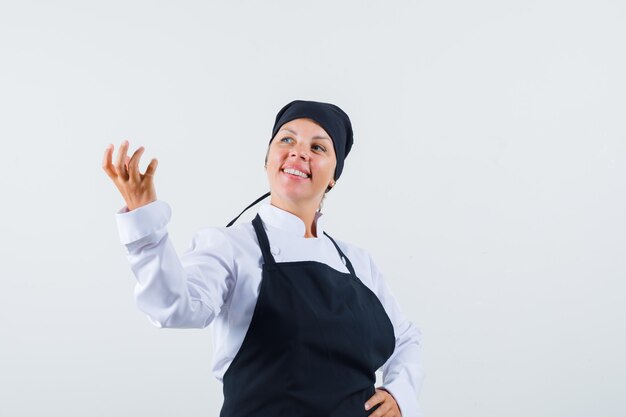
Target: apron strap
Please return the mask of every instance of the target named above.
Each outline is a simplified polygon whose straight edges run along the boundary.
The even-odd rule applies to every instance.
[[[272,254],[271,254],[269,241],[259,214],[258,213],[252,221],[252,224],[255,230],[259,243],[265,263],[268,264],[276,264],[275,260]]]
[[[228,223],[226,227],[230,227],[233,223],[234,224],[237,219],[247,210],[271,194],[271,192],[267,192],[267,193],[260,197],[252,203],[245,208],[241,213]]]
[[[269,240],[265,231],[260,215],[258,213],[252,221],[252,224],[256,233],[265,263],[272,264],[277,264],[271,252],[270,247]],[[356,274],[351,262],[347,256],[343,252],[333,238],[324,231],[323,233],[329,238],[337,250],[347,268],[355,278]],[[255,204],[263,198],[270,194],[268,193],[256,201],[251,205],[248,208]],[[230,226],[236,219],[236,218],[228,225]]]
[[[350,272],[356,278],[356,274],[352,265],[349,259],[343,252],[339,247],[333,238],[324,231],[323,233],[330,239],[338,251],[344,262],[344,263]]]

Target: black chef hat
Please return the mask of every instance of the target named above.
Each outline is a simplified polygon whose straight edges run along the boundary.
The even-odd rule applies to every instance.
[[[345,158],[349,153],[353,143],[353,133],[351,123],[347,114],[337,106],[333,104],[314,101],[294,100],[283,107],[277,114],[270,141],[274,138],[276,134],[284,124],[292,120],[300,118],[310,118],[319,124],[330,136],[332,140],[337,162],[334,177],[335,181],[339,178],[342,172]]]
[[[337,162],[335,172],[334,179],[337,180],[340,176],[343,169],[344,161],[351,149],[353,142],[353,133],[351,123],[347,114],[337,106],[329,103],[313,101],[294,100],[283,107],[277,114],[269,143],[285,123],[298,118],[309,118],[320,124],[325,131],[329,134],[332,140]],[[269,191],[248,206],[236,217],[228,223],[226,227],[230,227],[245,211],[270,195]]]

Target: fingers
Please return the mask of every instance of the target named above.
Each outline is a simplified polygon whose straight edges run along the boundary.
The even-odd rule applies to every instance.
[[[139,183],[145,176],[154,176],[158,163],[156,158],[152,159],[146,170],[145,174],[141,174],[139,170],[139,165],[140,159],[146,149],[141,145],[133,154],[131,158],[127,154],[129,143],[127,140],[121,143],[114,165],[112,161],[114,146],[111,144],[106,147],[102,162],[102,166],[108,176],[114,179],[132,180]]]
[[[103,158],[102,165],[103,169],[110,178],[114,179],[117,175],[114,167],[112,163],[112,155],[114,147],[111,143],[106,148]]]
[[[368,415],[371,417],[395,417],[400,415],[396,405],[395,400],[387,391],[383,390],[377,388],[375,394],[367,400],[365,408],[367,410],[371,409],[378,404],[380,404],[376,410]]]
[[[370,416],[368,417],[399,417],[399,414],[394,410],[392,406],[387,403],[389,402],[382,402],[377,410],[368,415]]]
[[[147,168],[145,172],[144,176],[153,176],[158,164],[158,162],[156,158],[155,158],[153,159],[152,159]]]
[[[139,172],[139,161],[142,154],[143,154],[144,148],[143,146],[140,146],[133,154],[131,158],[128,159],[128,166],[129,178],[137,182],[141,181],[141,176]]]
[[[114,165],[116,171],[118,176],[125,180],[129,179],[128,178],[128,173],[126,165],[127,155],[127,151],[130,143],[126,140],[121,144],[117,154],[116,161]]]
[[[365,409],[368,410],[375,406],[377,404],[383,401],[383,395],[377,390],[376,389],[376,393],[369,398],[365,404]]]

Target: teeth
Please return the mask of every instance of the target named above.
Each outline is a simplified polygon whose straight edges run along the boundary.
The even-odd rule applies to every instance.
[[[295,169],[288,168],[283,170],[284,172],[299,176],[304,178],[308,178],[309,177],[307,174]]]

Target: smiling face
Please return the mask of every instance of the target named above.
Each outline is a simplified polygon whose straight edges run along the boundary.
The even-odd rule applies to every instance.
[[[318,206],[328,186],[334,183],[333,178],[336,165],[336,157],[331,138],[322,127],[310,119],[299,118],[284,124],[270,143],[267,158],[267,173],[270,186],[273,204],[285,207],[312,207],[314,211]]]

